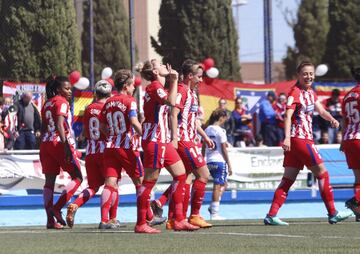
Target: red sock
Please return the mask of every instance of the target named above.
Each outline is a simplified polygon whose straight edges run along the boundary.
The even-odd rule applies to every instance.
[[[204,198],[206,183],[203,182],[196,178],[192,186],[191,210],[191,215],[199,215],[200,209]]]
[[[187,176],[184,174],[179,176],[174,177],[174,179],[172,185],[172,202],[174,202],[174,216],[176,221],[182,221],[184,218],[183,204],[184,192],[184,187]]]
[[[359,203],[360,199],[360,184],[354,184],[354,190],[355,198]]]
[[[73,203],[80,207],[84,204],[91,198],[95,195],[96,191],[94,189],[88,188],[82,191],[82,192]]]
[[[137,194],[137,225],[142,225],[146,223],[146,218],[148,207],[149,209],[150,195],[151,191],[156,182],[157,181],[150,181],[144,180]]]
[[[288,192],[290,188],[294,182],[293,180],[283,177],[281,182],[275,191],[273,199],[272,204],[268,213],[269,216],[276,216],[278,212],[278,211],[285,201],[287,197],[288,193]]]
[[[183,209],[185,218],[187,217],[187,213],[190,199],[190,184],[185,183],[184,192],[184,196]]]
[[[111,206],[112,200],[112,193],[116,191],[116,189],[111,186],[107,185],[105,185],[101,197],[101,222],[106,223],[109,221],[109,211]]]
[[[76,190],[77,190],[81,183],[81,182],[79,179],[75,178],[69,183],[68,184],[63,191],[59,199],[54,206],[54,209],[59,210],[61,210],[66,204],[74,194]]]
[[[111,206],[109,212],[110,220],[118,218],[117,217],[117,211],[119,202],[119,198],[118,189],[116,189],[116,190],[112,192],[112,199]]]
[[[337,211],[336,210],[334,204],[334,200],[333,191],[331,186],[329,182],[329,175],[327,171],[317,177],[319,186],[319,190],[322,198],[327,210],[329,215],[335,215]]]
[[[169,199],[169,194],[171,190],[172,187],[171,184],[161,196],[159,199],[157,199],[158,204],[162,206],[160,207],[163,207]]]
[[[54,219],[51,212],[51,208],[53,207],[53,197],[54,187],[48,186],[45,185],[43,189],[43,195],[44,207],[46,211],[47,217],[47,223],[54,223]]]

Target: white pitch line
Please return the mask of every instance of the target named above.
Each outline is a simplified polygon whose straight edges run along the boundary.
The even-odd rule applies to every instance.
[[[226,235],[245,236],[256,236],[271,237],[275,237],[294,238],[308,238],[308,236],[298,235],[291,235],[277,234],[273,234],[255,233],[249,233],[231,232],[196,232],[196,234],[209,235]],[[176,232],[179,234],[188,234],[188,232]]]

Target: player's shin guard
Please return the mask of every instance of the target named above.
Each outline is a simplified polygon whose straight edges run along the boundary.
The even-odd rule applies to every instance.
[[[182,221],[184,218],[183,204],[184,192],[184,187],[187,176],[185,174],[174,177],[174,179],[172,185],[172,200],[174,203],[174,216],[176,221]]]
[[[112,201],[112,193],[116,191],[116,189],[109,185],[105,185],[101,197],[101,222],[106,223],[109,221],[109,212]]]
[[[47,217],[47,222],[50,223],[54,223],[54,219],[51,212],[51,208],[53,207],[53,196],[54,188],[53,186],[49,186],[45,185],[43,189],[43,195],[44,207],[46,211]]]
[[[150,197],[151,191],[156,182],[157,181],[150,181],[144,180],[141,187],[138,192],[137,195],[137,225],[142,225],[146,223],[146,219],[147,211],[149,207]]]
[[[329,215],[335,215],[337,211],[336,211],[335,207],[334,202],[333,190],[329,182],[329,175],[327,171],[317,177],[319,186],[319,190],[322,198],[327,210]]]
[[[184,198],[183,207],[184,215],[185,219],[187,217],[187,213],[190,199],[190,184],[185,183],[184,192]]]
[[[191,215],[199,215],[200,209],[204,198],[206,183],[201,181],[198,179],[196,179],[193,184],[192,186],[192,190],[191,207]]]
[[[288,193],[288,192],[294,181],[285,177],[283,177],[281,182],[275,191],[273,199],[272,204],[268,213],[269,216],[273,217],[277,215],[278,211],[285,201],[287,197]]]
[[[59,210],[61,210],[74,194],[78,188],[80,186],[81,182],[78,178],[75,178],[69,183],[68,184],[62,192],[62,193],[59,199],[55,205],[54,204],[54,209]]]
[[[159,202],[157,203],[161,205],[162,208],[164,206],[169,199],[169,195],[171,192],[172,185],[170,185],[166,190],[157,201]]]
[[[91,188],[88,188],[84,190],[81,193],[73,203],[80,207],[84,204],[95,195],[96,192],[97,191]]]
[[[109,212],[110,220],[116,219],[117,217],[117,212],[119,201],[119,196],[118,189],[116,189],[116,190],[112,192],[112,199],[111,206]]]

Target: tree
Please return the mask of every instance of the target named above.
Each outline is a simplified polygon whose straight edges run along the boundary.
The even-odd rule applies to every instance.
[[[287,55],[283,60],[285,67],[286,79],[292,79],[296,74],[296,65],[302,60],[310,60],[316,65],[321,64],[325,51],[325,46],[329,29],[328,14],[328,0],[309,1],[303,0],[300,4],[298,11],[297,18],[294,23],[290,23],[294,30],[295,46],[294,48],[290,47],[287,48]]]
[[[71,70],[80,68],[80,43],[76,28],[74,4],[72,0],[61,1],[51,0],[44,1],[40,0],[16,1],[8,0],[3,0],[1,3],[0,12],[2,19],[0,33],[2,40],[2,45],[0,48],[0,77],[13,80],[34,81],[44,80],[49,74],[63,75],[67,75]]]
[[[129,43],[130,39],[128,18],[124,10],[123,1],[115,0],[93,0],[93,7],[94,51],[94,67],[95,79],[99,79],[101,72],[104,67],[109,66],[116,70],[122,68],[130,68],[130,48]],[[89,5],[85,4],[84,12],[85,16],[84,23],[84,28],[82,36],[82,43],[83,47],[82,54],[82,67],[83,75],[89,76],[89,54],[90,50],[89,45],[89,19],[87,14],[89,11]]]
[[[170,63],[175,69],[179,69],[183,61],[189,58],[197,61],[201,61],[208,57],[212,57],[220,71],[220,77],[232,80],[240,80],[240,69],[238,57],[237,34],[232,15],[231,0],[203,0],[199,1],[187,0],[163,0],[161,4],[159,12],[160,18],[160,29],[158,42],[151,36],[151,42],[157,53],[163,56],[163,62]]]
[[[359,1],[351,0],[352,1],[329,0],[329,13],[330,29],[327,40],[326,49],[326,53],[324,56],[324,62],[329,65],[329,73],[328,77],[340,79],[351,79],[350,66],[359,66],[360,62],[360,18],[359,14],[360,8]]]

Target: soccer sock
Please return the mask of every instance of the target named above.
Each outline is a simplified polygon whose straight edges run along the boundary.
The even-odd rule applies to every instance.
[[[183,206],[184,191],[184,187],[186,179],[186,174],[185,174],[174,177],[172,189],[172,202],[174,202],[174,216],[176,221],[181,221],[184,219]]]
[[[73,203],[80,207],[84,204],[91,198],[95,195],[96,191],[94,189],[88,188],[84,190],[81,193]]]
[[[331,186],[329,182],[329,175],[327,171],[317,177],[318,181],[319,189],[321,196],[325,205],[329,215],[331,216],[336,214],[336,212],[337,212],[335,208],[334,201],[333,191]]]
[[[162,207],[164,206],[169,199],[169,194],[171,191],[172,186],[171,185],[166,189],[165,193],[164,191],[160,198],[157,199],[157,203]]]
[[[274,194],[272,204],[268,213],[269,216],[276,216],[278,212],[278,211],[285,201],[287,197],[288,193],[288,192],[290,188],[294,182],[293,180],[283,177],[281,181]]]
[[[187,217],[187,213],[190,199],[190,184],[185,183],[184,193],[184,197],[183,208],[185,218]]]
[[[117,217],[117,212],[119,201],[119,196],[118,189],[117,189],[112,192],[112,196],[111,200],[112,198],[111,206],[109,212],[110,220],[118,218]]]
[[[101,222],[106,223],[109,221],[109,212],[112,201],[112,193],[116,191],[116,189],[109,185],[105,185],[101,196]]]
[[[213,201],[210,206],[210,210],[212,215],[218,214],[219,212],[219,208],[220,202],[216,201],[218,202]]]
[[[54,223],[54,219],[51,212],[51,208],[53,207],[53,197],[54,187],[49,186],[45,185],[43,189],[43,195],[44,207],[46,211],[47,219],[47,223]]]
[[[137,194],[137,225],[142,225],[146,223],[146,219],[147,211],[149,206],[150,198],[150,193],[156,182],[157,181],[150,181],[144,180]]]
[[[360,184],[354,184],[354,190],[355,198],[359,203],[360,201]]]
[[[206,183],[199,180],[200,179],[195,179],[194,183],[193,183],[192,187],[191,210],[191,215],[199,215],[200,209],[204,198]]]
[[[78,187],[80,186],[81,182],[79,179],[75,178],[69,183],[68,184],[62,192],[62,193],[59,199],[54,206],[54,209],[59,210],[61,210],[74,194]]]

